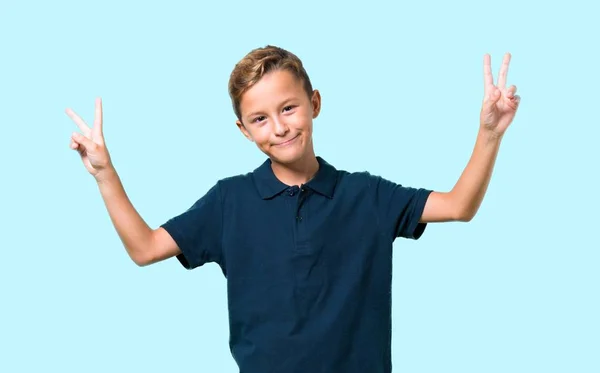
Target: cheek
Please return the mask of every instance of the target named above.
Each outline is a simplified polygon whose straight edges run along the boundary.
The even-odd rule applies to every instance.
[[[304,131],[310,134],[312,133],[313,126],[312,119],[311,117],[307,117],[303,122],[303,126],[302,127],[303,131]]]
[[[300,129],[304,131],[311,131],[312,129],[312,120],[311,116],[306,113],[302,113],[302,115],[298,115],[295,119],[294,117],[294,127]]]
[[[259,145],[265,145],[269,143],[270,138],[268,129],[265,126],[264,130],[262,127],[253,133],[254,141]]]

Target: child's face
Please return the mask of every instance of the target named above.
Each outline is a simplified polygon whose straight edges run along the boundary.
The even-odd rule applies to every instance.
[[[312,119],[317,118],[320,108],[320,93],[315,89],[311,98],[307,96],[302,83],[291,73],[285,70],[276,70],[265,75],[251,88],[243,94],[240,104],[242,122],[238,121],[236,123],[244,135],[250,140],[256,143],[259,149],[267,155],[274,161],[284,164],[293,163],[301,159],[306,155],[314,155],[312,143]]]

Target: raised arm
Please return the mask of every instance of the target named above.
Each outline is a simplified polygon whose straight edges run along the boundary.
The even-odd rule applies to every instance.
[[[506,87],[506,79],[511,56],[508,52],[504,57],[500,71],[497,86],[494,85],[489,53],[484,56],[484,98],[480,115],[480,124],[479,131],[473,152],[467,165],[451,192],[432,192],[427,201],[420,222],[470,221],[475,215],[481,204],[490,181],[496,159],[504,133],[513,120],[520,103],[520,97],[516,94],[516,86]]]
[[[66,110],[67,115],[75,122],[81,131],[72,133],[70,148],[78,151],[84,165],[90,174],[95,178],[109,215],[114,226],[131,259],[139,266],[143,266],[178,255],[181,251],[171,236],[162,227],[154,230],[149,227],[135,209],[128,197],[117,173],[112,164],[109,153],[105,144],[102,128],[103,123],[102,116],[102,107],[101,98],[96,99],[94,124],[91,129],[71,108]]]

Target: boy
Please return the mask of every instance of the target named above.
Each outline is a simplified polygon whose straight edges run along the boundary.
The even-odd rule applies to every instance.
[[[137,213],[126,195],[111,161],[103,139],[101,100],[97,99],[94,125],[91,129],[69,108],[67,112],[84,134],[73,133],[70,147],[78,151],[87,170],[95,177],[113,223],[129,255],[136,264],[143,266],[175,256],[185,268],[192,269],[209,262],[217,262],[227,279],[231,353],[243,373],[290,372],[391,372],[391,307],[392,243],[396,237],[419,239],[428,222],[468,221],[473,218],[484,196],[503,135],[515,115],[519,102],[515,86],[505,87],[510,55],[505,54],[497,85],[493,84],[489,54],[484,57],[485,94],[480,117],[480,129],[471,159],[454,188],[446,193],[405,187],[366,172],[354,173],[338,170],[314,153],[312,138],[312,120],[318,116],[321,106],[320,92],[314,90],[300,60],[293,54],[280,48],[269,46],[251,51],[235,67],[228,83],[238,129],[269,158],[251,173],[220,180],[189,209],[152,230]]]

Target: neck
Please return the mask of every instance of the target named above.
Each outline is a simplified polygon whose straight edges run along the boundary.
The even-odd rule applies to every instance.
[[[306,183],[315,176],[319,168],[319,164],[314,152],[311,152],[292,164],[282,164],[272,160],[271,165],[274,174],[280,181],[287,185],[297,185],[299,186]]]

